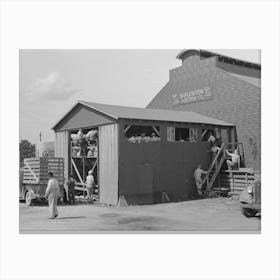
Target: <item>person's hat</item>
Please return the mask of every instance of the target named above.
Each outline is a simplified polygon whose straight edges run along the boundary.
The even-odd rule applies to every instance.
[[[91,170],[87,173],[90,175],[94,174],[93,173],[93,171]]]

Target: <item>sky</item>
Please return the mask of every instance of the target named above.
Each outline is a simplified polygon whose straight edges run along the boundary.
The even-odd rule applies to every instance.
[[[139,107],[145,107],[169,80],[169,70],[181,66],[181,61],[175,58],[181,50],[107,50],[20,50],[20,83],[19,87],[20,121],[20,139],[26,139],[35,144],[39,142],[39,134],[42,133],[42,141],[54,141],[54,133],[51,129],[56,122],[79,100],[83,100],[98,103]],[[211,49],[210,51],[249,61],[260,63],[260,50],[247,50],[233,49],[229,50]]]

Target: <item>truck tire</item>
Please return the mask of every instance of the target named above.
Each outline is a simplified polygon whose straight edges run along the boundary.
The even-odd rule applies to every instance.
[[[25,197],[25,202],[27,206],[31,206],[33,201],[32,198],[32,194],[30,190],[26,192]]]
[[[257,213],[257,211],[253,209],[247,208],[242,208],[242,213],[245,217],[249,218],[250,217],[254,217]]]

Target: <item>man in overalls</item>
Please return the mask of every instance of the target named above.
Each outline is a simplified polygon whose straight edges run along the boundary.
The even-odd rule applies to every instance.
[[[75,204],[75,185],[76,183],[72,175],[71,176],[70,174],[69,179],[67,183],[68,189],[68,198],[69,204]]]

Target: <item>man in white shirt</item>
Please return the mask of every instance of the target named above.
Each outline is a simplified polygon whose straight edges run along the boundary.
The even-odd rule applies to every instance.
[[[213,143],[214,145],[215,139],[215,138],[212,131],[210,131],[210,135],[208,139],[208,141],[212,147]]]
[[[155,133],[152,133],[151,136],[150,140],[153,141],[160,141],[160,138],[158,136],[157,137]]]
[[[82,129],[80,128],[77,134],[77,138],[79,142],[80,141],[84,139],[84,135]]]
[[[232,171],[233,168],[238,168],[239,170],[240,166],[240,157],[238,153],[238,152],[237,148],[233,153],[229,153],[227,149],[226,152],[230,157],[231,155],[231,160],[227,160],[226,162],[229,170]]]
[[[203,173],[205,176],[208,172],[201,169],[201,164],[199,164],[196,169],[194,173],[195,182],[197,187],[197,190],[200,197],[203,194],[202,189],[202,185],[201,185],[203,180],[202,177]]]
[[[57,205],[57,201],[59,193],[59,185],[57,180],[53,177],[53,173],[49,171],[48,176],[49,174],[49,179],[47,187],[45,194],[46,199],[48,199],[49,211],[49,219],[53,219],[57,217],[58,215]]]
[[[136,143],[137,139],[136,135],[134,135],[130,137],[129,136],[128,141],[131,143]]]
[[[94,181],[93,172],[91,169],[88,173],[88,176],[86,178],[86,187],[88,190],[88,202],[92,202],[93,198],[93,194],[95,182]]]

